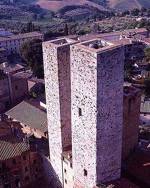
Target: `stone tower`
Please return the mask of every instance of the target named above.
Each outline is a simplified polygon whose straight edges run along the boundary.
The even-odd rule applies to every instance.
[[[70,45],[74,43],[74,41],[70,39],[64,39],[59,39],[43,43],[43,50],[44,66],[45,76],[46,96],[47,106],[48,128],[49,138],[50,156],[51,164],[54,170],[58,174],[58,178],[62,183],[62,152],[66,150],[67,148],[71,147],[71,90],[70,67]]]
[[[75,187],[92,188],[97,185],[119,178],[121,170],[121,161],[123,117],[123,85],[124,53],[124,47],[120,45],[115,45],[104,41],[100,39],[93,40],[77,44],[71,46],[71,95],[72,103],[71,101],[72,119],[72,148],[73,166]]]
[[[122,159],[125,160],[138,145],[139,128],[140,120],[140,112],[141,98],[141,94],[142,94],[141,90],[132,86],[129,87],[125,86],[124,89],[124,106],[123,104],[124,109],[123,114],[124,118],[123,129],[123,133],[122,152]]]

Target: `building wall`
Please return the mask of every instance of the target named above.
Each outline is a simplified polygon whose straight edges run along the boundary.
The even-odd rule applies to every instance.
[[[7,75],[5,79],[0,80],[0,112],[1,112],[8,109],[7,108],[11,105],[13,105],[21,101],[24,97],[28,95],[28,87],[27,80],[25,79],[16,78],[11,75]]]
[[[111,50],[98,54],[78,45],[71,46],[71,80],[72,88],[71,92],[72,102],[72,142],[73,162],[74,176],[75,184],[80,185],[87,188],[91,188],[99,183],[109,181],[120,177],[121,161],[122,130],[123,116],[123,77],[124,55],[124,48],[122,47]]]
[[[6,62],[7,61],[7,57],[6,50],[2,48],[0,48],[0,64]]]
[[[21,123],[23,133],[28,134],[33,134],[36,138],[40,138],[44,137],[47,138],[47,135],[43,134],[45,133],[40,130],[36,129],[35,129]]]
[[[12,91],[12,94],[11,99],[13,104],[15,104],[23,99],[24,99],[24,97],[28,95],[28,86],[27,79],[17,78],[16,78],[12,76],[11,79],[11,83],[10,87]]]
[[[15,39],[11,38],[8,40],[9,39],[5,40],[4,38],[4,41],[0,41],[0,48],[2,48],[6,49],[7,53],[7,55],[10,55],[11,53],[14,54],[20,54],[20,49],[23,43],[24,43],[30,40],[37,39],[41,39],[43,42],[43,37],[42,33],[40,37],[40,35],[38,36],[27,37],[27,36],[24,38],[22,38],[18,36],[18,40],[16,37]]]
[[[58,71],[57,52],[57,48],[52,45],[53,44],[48,43],[44,43],[43,48],[44,67],[45,75],[45,82],[46,98],[47,108],[48,128],[49,139],[50,157],[52,167],[58,175],[58,179],[62,182],[62,168],[61,155],[62,151],[61,124],[60,119],[61,121],[60,113],[60,109],[59,92],[59,88]]]
[[[64,188],[73,188],[74,186],[74,175],[72,165],[69,160],[65,159],[63,161],[63,182]]]
[[[8,79],[6,78],[1,80],[0,81],[0,113],[1,113],[9,106],[11,101],[10,97],[9,88]]]
[[[0,120],[0,137],[7,135],[10,135],[11,133],[11,131],[10,126],[7,122],[3,121]]]
[[[123,134],[122,157],[123,160],[127,158],[132,151],[133,153],[133,151],[138,144],[139,127],[140,115],[141,94],[141,93],[142,92],[135,88],[131,88],[131,89],[128,94],[124,94],[124,111],[123,116],[124,114]]]
[[[75,184],[80,184],[86,187],[91,186],[91,187],[95,184],[96,180],[96,98],[97,100],[96,91],[97,86],[96,83],[97,82],[96,75],[96,69],[97,55],[84,50],[76,46],[71,46],[71,83],[72,87],[71,91],[72,103],[72,144],[73,160],[74,178]],[[88,170],[88,177],[84,177],[84,169]],[[82,116],[79,116],[79,109],[81,109]]]
[[[144,43],[140,42],[136,42],[132,41],[131,44],[125,45],[125,62],[127,63],[131,63],[132,60],[139,61],[143,59],[144,57],[144,50],[146,46]]]
[[[9,106],[10,108],[10,105],[14,105],[21,101],[24,97],[28,95],[28,84],[26,79],[22,79],[13,77],[14,76],[7,75],[5,79],[0,80],[0,112],[2,112],[8,109]]]
[[[61,155],[63,151],[71,145],[71,95],[70,60],[70,46],[72,43],[66,39],[60,39],[53,41],[44,43],[43,47],[44,61],[45,76],[46,96],[47,106],[48,120],[49,138],[50,138],[49,142],[50,148],[50,158],[54,169],[58,174],[60,181],[62,182],[62,159]]]
[[[60,106],[60,110],[61,120],[60,118],[61,124],[61,128],[62,144],[63,150],[69,146],[71,145],[71,90],[70,65],[70,46],[68,45],[64,45],[66,46],[59,47],[57,52],[58,64],[58,70],[59,88]]]
[[[2,169],[0,171],[0,175],[4,175],[6,177],[4,181],[2,184],[2,186],[4,182],[8,182],[10,183],[12,188],[16,188],[16,180],[19,179],[21,187],[28,186],[32,183],[39,178],[43,176],[42,160],[41,159],[39,155],[35,152],[32,152],[28,151],[27,152],[23,152],[20,156],[18,156],[2,161],[0,161],[0,167],[2,167]],[[3,168],[4,164],[6,166]],[[8,174],[8,178],[7,176],[6,174]],[[1,187],[1,183],[0,185]]]
[[[124,47],[121,46],[114,49],[109,48],[110,50],[98,55],[97,76],[97,112],[98,110],[97,119],[97,160],[97,183],[104,183],[109,181],[114,180],[120,177],[121,167],[121,162],[122,140],[122,136],[123,114],[123,90],[124,74],[123,76],[124,70]]]

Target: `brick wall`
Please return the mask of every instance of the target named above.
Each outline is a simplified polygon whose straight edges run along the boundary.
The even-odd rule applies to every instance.
[[[41,159],[39,155],[35,152],[34,152],[26,151],[28,152],[23,152],[20,156],[16,156],[12,158],[2,161],[0,161],[0,167],[2,163],[2,171],[0,171],[0,175],[4,175],[5,177],[4,182],[2,182],[2,184],[7,181],[9,183],[10,183],[12,188],[16,188],[16,180],[19,180],[21,187],[23,187],[29,185],[39,178],[42,177],[43,173],[43,167],[42,169]],[[8,173],[8,178],[7,176]]]

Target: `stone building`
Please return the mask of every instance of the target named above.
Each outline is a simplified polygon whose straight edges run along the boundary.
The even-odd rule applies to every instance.
[[[6,116],[1,116],[0,125],[0,187],[3,188],[9,188],[32,187],[34,182],[36,186],[38,181],[42,178],[43,180],[43,161],[41,157],[41,153],[39,151],[36,146],[36,144],[31,143],[25,134],[22,132],[20,124],[17,122],[10,120],[7,119]]]
[[[6,75],[5,74],[3,78],[0,78],[0,113],[2,112],[9,107],[10,103],[10,96],[9,89],[8,80]]]
[[[31,151],[29,146],[26,142],[20,141],[19,141],[11,135],[9,138],[9,136],[1,137],[0,140],[0,187],[5,187],[18,188],[26,186],[28,186],[39,178],[42,177],[42,162],[40,157],[38,153],[33,151]]]
[[[8,73],[1,79],[0,80],[0,113],[4,112],[6,110],[11,106],[13,106],[22,100],[28,95],[28,83],[26,78],[23,78],[18,76],[14,73]]]
[[[48,132],[51,136],[51,140],[49,144],[51,153],[51,162],[53,167],[57,173],[61,182],[62,182],[62,155],[61,157],[62,151],[66,150],[71,144],[71,86],[70,63],[70,45],[76,41],[69,39],[59,39],[49,42],[45,42],[43,45],[44,60],[45,64],[44,67],[45,71],[46,99],[48,104],[47,108],[48,118]]]
[[[29,91],[28,80],[32,75],[32,73],[30,73],[27,71],[24,70],[26,69],[22,66],[18,64],[14,65],[8,65],[4,63],[0,65],[0,70],[3,74],[3,76],[0,76],[0,113],[2,113],[7,110],[11,107],[17,104],[23,100],[23,99],[29,95]]]
[[[78,44],[71,47],[71,56],[72,62],[71,62],[72,98],[72,149],[74,177],[75,186],[92,187],[120,177],[121,167],[121,153],[123,113],[123,77],[124,55],[124,47],[119,45],[114,45],[99,39],[95,39],[90,41]],[[98,43],[98,46],[94,45]]]
[[[4,48],[0,48],[0,64],[6,62],[7,60],[6,50]]]
[[[0,48],[3,48],[7,51],[7,55],[14,54],[20,54],[20,48],[24,42],[26,42],[30,40],[37,39],[41,39],[43,42],[44,37],[42,33],[36,32],[29,32],[31,33],[26,33],[22,34],[14,35],[7,37],[1,37],[0,40]]]
[[[128,45],[132,43],[131,48],[131,54],[137,44],[141,43],[134,44],[135,40],[131,40],[130,36],[120,39],[121,33],[116,33],[116,35],[109,34],[92,37],[85,36],[80,38],[76,41],[71,39],[59,39],[43,43],[43,50],[45,78],[47,109],[49,142],[50,146],[50,159],[52,167],[52,176],[57,178],[62,185],[66,188],[92,188],[95,186],[99,186],[104,183],[120,178],[121,172],[121,159],[127,156],[130,152],[136,146],[137,142],[138,113],[140,98],[139,94],[136,95],[136,91],[129,95],[123,94],[124,72],[124,63],[127,58],[127,53]],[[131,138],[132,144],[128,146],[129,140],[127,139],[130,129],[130,123],[134,136]],[[147,37],[147,31],[140,29],[137,33]],[[137,110],[128,110],[130,104],[132,109],[136,106]],[[131,119],[135,112],[134,125]],[[129,99],[133,93],[135,101]],[[61,185],[52,184],[54,188]],[[123,103],[125,107],[123,110]],[[108,39],[103,39],[105,37]],[[136,127],[134,131],[134,126]]]
[[[9,119],[10,119],[15,122],[17,122],[19,123],[23,133],[27,134],[28,135],[33,135],[37,138],[47,138],[47,119],[46,110],[42,109],[41,109],[37,106],[36,106],[29,101],[31,100],[25,100],[27,101],[23,101],[5,113]]]
[[[80,184],[83,186],[91,187],[105,181],[115,179],[120,177],[121,159],[122,128],[123,116],[123,111],[122,107],[123,101],[123,75],[124,53],[124,46],[114,45],[105,41],[97,39],[92,41],[74,45],[74,41],[63,39],[44,43],[45,78],[47,101],[48,120],[50,140],[50,156],[52,165],[55,171],[56,171],[61,182],[66,183],[62,176],[62,158],[61,154],[68,151],[73,154],[73,164],[74,180],[77,185]],[[110,93],[109,100],[108,97],[104,97],[104,91]],[[106,122],[105,118],[100,120],[102,114],[109,119]],[[112,148],[105,150],[103,146],[107,147],[108,143]],[[114,64],[110,64],[113,58]],[[99,44],[98,49],[94,46]],[[117,94],[118,101],[115,100]],[[102,108],[104,103],[106,108]],[[112,135],[116,135],[114,140]],[[117,148],[113,154],[113,152],[115,147]],[[93,83],[97,80],[97,84]],[[119,106],[119,108],[115,108],[115,106]],[[99,163],[99,159],[101,159],[101,163]],[[70,76],[72,81],[70,83]],[[106,82],[107,87],[104,86]]]
[[[134,151],[134,150],[138,145],[139,126],[140,122],[140,114],[141,96],[141,90],[138,89],[134,87],[126,87],[128,86],[124,87],[124,106],[123,104],[124,109],[123,114],[124,118],[123,129],[123,134],[122,153],[122,158],[123,160],[127,158],[130,154],[130,153]]]

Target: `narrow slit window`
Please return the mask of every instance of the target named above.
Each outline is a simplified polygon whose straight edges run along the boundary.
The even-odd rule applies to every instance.
[[[131,111],[131,105],[132,99],[129,99],[128,112],[129,114]]]
[[[82,109],[81,108],[77,109],[79,110],[79,116],[82,116]]]

